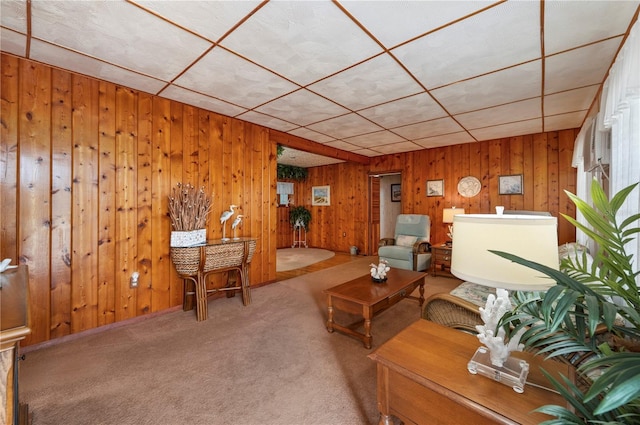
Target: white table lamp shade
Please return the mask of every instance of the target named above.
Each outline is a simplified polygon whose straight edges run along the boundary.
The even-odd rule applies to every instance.
[[[443,218],[442,222],[445,223],[453,223],[453,219],[454,215],[465,214],[465,209],[463,208],[457,208],[453,207],[455,208],[444,208],[443,211]]]
[[[557,269],[559,264],[558,255],[557,218],[547,216],[476,214],[455,215],[453,221],[455,228],[455,242],[452,248],[451,272],[460,279],[486,286],[511,290],[545,290],[554,285],[554,281],[536,270],[512,262],[489,251],[496,250],[519,256],[525,259]]]

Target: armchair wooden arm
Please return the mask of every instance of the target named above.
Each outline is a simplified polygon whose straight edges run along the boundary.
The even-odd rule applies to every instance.
[[[431,245],[429,242],[423,241],[419,241],[415,243],[414,244],[412,250],[414,270],[416,270],[416,269],[418,262],[418,255],[421,254],[427,253],[431,251]]]
[[[380,239],[379,242],[378,247],[386,246],[391,245],[395,245],[395,239],[393,238],[382,238],[384,239]]]

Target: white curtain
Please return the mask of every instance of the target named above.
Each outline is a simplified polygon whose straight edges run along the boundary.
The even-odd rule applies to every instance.
[[[597,116],[596,129],[611,131],[611,157],[609,171],[609,193],[614,194],[634,183],[640,183],[640,24],[637,20],[616,59],[604,84],[600,102],[600,112]],[[584,169],[582,158],[582,145],[586,140],[586,129],[591,121],[587,120],[577,137],[574,153],[574,164],[578,169],[577,195],[582,199],[589,200],[589,186],[594,173]],[[617,218],[620,222],[634,214],[640,212],[640,187],[636,187],[620,210]],[[640,247],[640,238],[637,234],[626,246],[627,253],[633,255],[634,263],[634,271],[638,270]],[[581,232],[577,232],[577,241],[584,243],[587,239]],[[640,287],[640,276],[636,281]],[[598,168],[595,172],[602,172]]]

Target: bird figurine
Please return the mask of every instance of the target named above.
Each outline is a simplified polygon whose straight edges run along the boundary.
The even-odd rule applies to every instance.
[[[236,228],[242,221],[243,215],[239,214],[235,219],[233,222],[231,228],[232,226],[234,236],[233,239],[238,239],[240,238],[236,237]]]
[[[222,213],[220,217],[220,222],[223,226],[223,236],[222,240],[227,240],[230,238],[226,238],[226,222],[233,216],[234,212],[234,208],[237,208],[237,205],[230,205],[229,210]]]

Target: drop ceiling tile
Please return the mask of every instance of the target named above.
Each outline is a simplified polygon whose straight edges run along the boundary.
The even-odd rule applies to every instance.
[[[590,85],[602,83],[609,68],[614,59],[617,49],[621,42],[621,36],[567,52],[548,57],[545,63],[545,84],[544,93],[548,94]]]
[[[210,43],[138,8],[126,2],[104,1],[89,1],[85,2],[69,1],[32,1],[32,27],[33,36],[41,39],[52,40],[56,44],[119,66],[167,81],[175,77],[209,47]]]
[[[569,111],[577,111],[589,109],[598,92],[599,84],[591,86],[545,96],[544,99],[544,112],[546,116],[554,115]]]
[[[392,51],[422,83],[428,89],[434,88],[538,58],[540,54],[539,4],[537,2],[523,1],[503,3],[486,11],[397,48]],[[491,27],[496,31],[487,31]]]
[[[381,52],[381,48],[332,2],[282,1],[275,1],[268,3],[226,38],[222,41],[222,45],[301,85],[305,85],[341,70]]]
[[[200,94],[177,86],[172,85],[163,91],[160,96],[187,104],[199,107],[206,110],[233,117],[246,112],[246,109],[228,103],[218,99]]]
[[[145,92],[155,94],[165,86],[165,82],[118,67],[50,44],[33,39],[31,43],[30,56],[31,59],[86,75]]]
[[[472,129],[492,126],[507,123],[542,117],[541,102],[540,98],[533,98],[531,99],[467,113],[454,116],[455,119],[464,127],[468,129]]]
[[[540,96],[542,83],[541,74],[541,61],[534,61],[529,63],[518,66],[434,90],[430,93],[452,114],[458,114]]]
[[[345,162],[345,161],[307,152],[284,147],[282,154],[278,157],[277,162],[279,164],[291,165],[306,168],[314,167]]]
[[[25,0],[2,0],[0,3],[0,26],[11,29],[26,35],[27,31],[27,4]]]
[[[23,57],[25,56],[27,41],[27,39],[25,35],[4,28],[0,28],[0,49],[4,52],[11,53]]]
[[[398,134],[403,137],[410,140],[458,132],[464,129],[451,118],[447,117],[438,119],[396,128],[393,129],[393,132]]]
[[[548,116],[544,117],[544,131],[554,131],[566,129],[577,128],[581,127],[587,114],[588,110],[581,111],[577,111],[570,113]]]
[[[344,141],[336,140],[331,142],[325,143],[325,145],[334,148],[344,150],[348,152],[352,152],[355,150],[359,149],[358,147],[352,144],[346,142]]]
[[[358,149],[351,152],[361,155],[371,157],[379,156],[381,154],[378,152],[373,150],[367,149]]]
[[[231,1],[182,1],[132,0],[132,1],[197,34],[212,41],[217,41],[243,18],[258,6],[262,2],[255,0]]]
[[[544,18],[545,24],[544,34],[545,42],[545,53],[548,55],[598,41],[604,39],[624,34],[640,1],[583,1],[579,2],[569,1],[552,1],[546,0],[544,4],[545,10]],[[567,25],[568,21],[574,25]]]
[[[335,138],[340,139],[362,134],[375,132],[381,130],[381,128],[362,117],[354,113],[352,113],[309,125],[308,128],[328,135]]]
[[[361,110],[358,113],[381,126],[387,128],[392,128],[443,117],[447,115],[445,111],[439,106],[429,94],[425,93],[415,95],[369,108]]]
[[[344,141],[361,148],[366,148],[401,142],[405,141],[403,138],[389,131],[380,131],[376,132],[362,135],[348,138],[345,138]]]
[[[425,148],[432,148],[444,146],[474,142],[476,140],[466,132],[459,132],[455,133],[449,134],[426,138],[414,140],[415,143]]]
[[[389,145],[385,145],[376,147],[375,150],[383,154],[390,154],[406,152],[418,150],[423,149],[422,147],[412,142],[402,142],[397,144]]]
[[[294,130],[292,130],[287,133],[320,143],[325,143],[336,140],[329,136],[317,132],[304,127],[299,128]]]
[[[383,44],[389,49],[401,43],[426,33],[460,18],[471,14],[490,5],[494,1],[401,1],[344,1],[340,3]]]
[[[478,141],[489,140],[522,135],[538,133],[542,132],[542,118],[512,123],[491,127],[488,127],[469,131],[473,137],[477,139]]]
[[[423,89],[389,55],[384,54],[309,86],[308,89],[333,100],[349,109],[356,110],[379,104],[424,91]]]
[[[328,119],[349,112],[348,110],[315,94],[310,92],[306,89],[302,89],[256,108],[257,111],[303,126],[316,122]]]
[[[207,95],[214,96],[225,101],[247,108],[252,108],[267,102],[272,99],[296,90],[297,86],[278,76],[221,48],[215,48],[175,80],[175,84]]]
[[[266,127],[280,131],[287,132],[294,129],[298,127],[297,125],[266,115],[253,111],[248,111],[244,113],[236,116],[236,118],[243,120]]]

